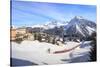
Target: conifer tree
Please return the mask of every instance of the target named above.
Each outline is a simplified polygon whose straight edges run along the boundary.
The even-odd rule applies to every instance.
[[[38,37],[38,39],[41,43],[42,39],[41,34],[39,32]]]
[[[92,41],[91,44],[92,46],[90,54],[90,61],[96,61],[97,59],[97,47],[96,43],[97,45],[96,40],[96,32],[94,32],[93,34],[92,32],[91,38],[92,36],[91,41]]]
[[[34,39],[35,41],[37,36],[35,32],[34,34]]]
[[[55,36],[52,42],[52,44],[53,44],[57,43],[55,41]]]

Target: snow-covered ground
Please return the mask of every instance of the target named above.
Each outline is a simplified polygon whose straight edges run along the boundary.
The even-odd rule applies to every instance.
[[[33,41],[24,41],[20,44],[13,42],[12,42],[11,46],[12,44],[12,58],[14,58],[26,60],[40,65],[47,64],[57,64],[66,63],[81,62],[85,62],[89,60],[89,52],[91,47],[83,48],[77,47],[76,49],[66,52],[57,54],[53,54],[54,51],[59,51],[65,49],[70,49],[74,47],[75,46],[79,45],[81,43],[73,42],[67,42],[67,44],[62,46],[58,46],[53,44],[43,42]],[[50,53],[49,54],[48,49],[50,49]]]

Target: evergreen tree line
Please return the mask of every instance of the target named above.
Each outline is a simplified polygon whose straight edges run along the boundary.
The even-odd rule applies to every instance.
[[[44,41],[42,40],[45,39],[45,42],[49,43],[56,44],[56,42],[55,37],[53,37],[48,34],[46,34],[34,33],[34,40],[38,40],[40,42]]]
[[[91,40],[91,45],[92,47],[90,53],[90,60],[88,61],[96,61],[97,59],[97,41],[96,36],[96,32],[93,32],[91,36],[87,38],[90,40]]]

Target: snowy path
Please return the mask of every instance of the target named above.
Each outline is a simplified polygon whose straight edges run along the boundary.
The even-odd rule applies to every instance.
[[[19,44],[12,42],[12,57],[15,58],[26,60],[27,60],[40,65],[47,64],[57,64],[64,63],[68,63],[73,61],[74,62],[85,61],[90,58],[88,56],[86,57],[87,56],[83,57],[83,56],[88,54],[89,50],[89,48],[83,49],[82,47],[81,49],[78,47],[75,49],[68,52],[63,53],[59,54],[53,54],[53,52],[58,51],[65,49],[71,49],[73,47],[78,45],[80,43],[74,42],[69,42],[65,45],[63,46],[59,46],[43,42],[39,43],[41,42],[35,41],[24,41],[20,44]],[[50,53],[48,53],[48,49],[50,49]],[[77,58],[77,61],[74,61],[75,58]]]

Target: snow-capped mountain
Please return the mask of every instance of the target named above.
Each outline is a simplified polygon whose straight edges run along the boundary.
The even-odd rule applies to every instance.
[[[68,24],[68,22],[60,21],[54,21],[56,20],[49,22],[45,25],[52,26],[54,29],[54,27],[58,27],[63,26]]]
[[[32,28],[43,28],[47,30],[47,29],[51,29],[57,27],[63,26],[68,24],[68,22],[61,21],[57,21],[53,20],[54,21],[46,22],[46,23],[41,25],[37,24],[38,25],[33,25]]]
[[[75,16],[68,24],[69,25],[65,26],[66,31],[67,35],[72,36],[85,37],[86,37],[92,34],[93,31],[96,31],[96,23],[92,21],[85,19],[84,18],[79,16]]]
[[[66,34],[67,36],[71,37],[75,36],[76,37],[82,38],[90,36],[92,33],[92,32],[96,31],[96,23],[92,21],[85,19],[81,16],[76,16],[68,22],[55,21],[55,20],[45,23],[47,24],[39,25],[34,25],[33,28],[39,28],[41,29],[39,30],[44,29],[43,31],[46,33],[55,35],[62,36],[62,33]]]

